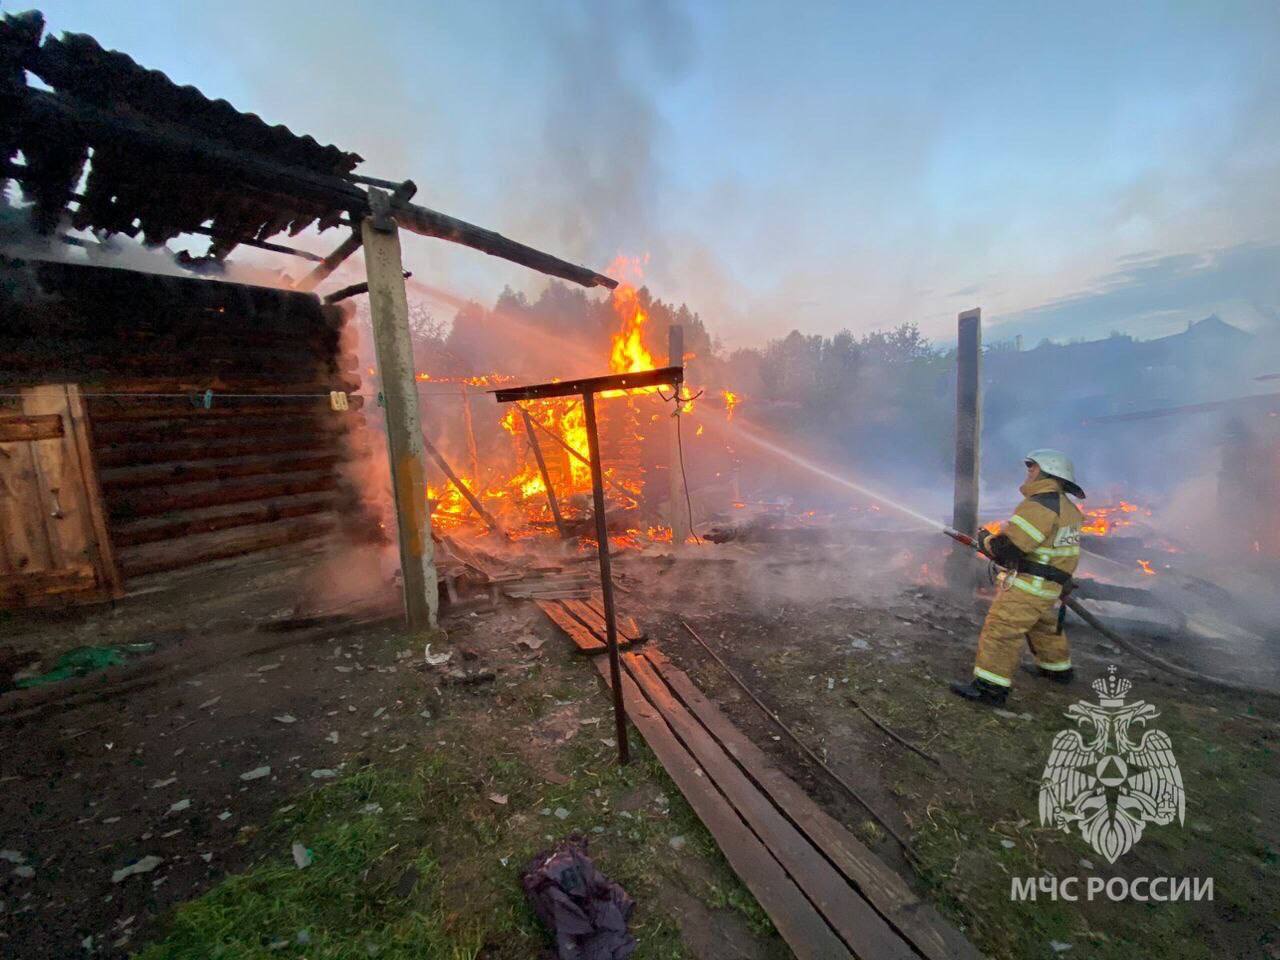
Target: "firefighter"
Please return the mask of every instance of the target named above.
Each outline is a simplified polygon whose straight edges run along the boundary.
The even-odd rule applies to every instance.
[[[1006,569],[1000,575],[1001,590],[990,608],[980,634],[973,679],[967,683],[953,682],[951,690],[966,699],[999,706],[1006,700],[1025,639],[1037,663],[1032,672],[1060,684],[1070,684],[1073,674],[1068,644],[1062,626],[1061,607],[1055,612],[1078,564],[1080,530],[1085,517],[1067,495],[1084,499],[1084,491],[1077,485],[1071,460],[1059,450],[1037,449],[1026,456],[1027,477],[1020,489],[1024,499],[998,535],[982,529],[977,539],[982,552]]]

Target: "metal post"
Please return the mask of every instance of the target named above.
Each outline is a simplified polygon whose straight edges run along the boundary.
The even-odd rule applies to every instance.
[[[669,521],[672,532],[672,545],[677,546],[685,542],[690,533],[681,466],[679,444],[679,430],[680,402],[676,400],[674,415],[670,419],[668,470],[669,474]],[[683,326],[674,323],[668,330],[668,367],[682,366],[684,349]]]
[[[545,488],[550,509],[559,534],[562,539],[567,539],[568,535],[542,451],[540,444],[536,436],[531,418],[524,408],[519,408],[524,421],[529,444],[534,454]]]
[[[406,616],[411,631],[436,628],[439,599],[429,512],[425,500],[425,452],[420,420],[399,237],[395,222],[369,217],[363,220],[361,230],[370,296],[370,309],[386,424],[390,464],[392,473]]]
[[[610,664],[610,675],[614,703],[615,725],[619,764],[629,764],[629,750],[617,639],[617,633],[602,472],[593,392],[586,391],[581,395],[584,406],[592,477],[596,533],[598,545],[607,647]]]

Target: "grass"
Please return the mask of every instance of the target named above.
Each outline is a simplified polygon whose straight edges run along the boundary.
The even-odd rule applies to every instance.
[[[1197,686],[1187,689],[1163,676],[1136,680],[1134,695],[1153,703],[1162,713],[1153,725],[1171,736],[1187,792],[1186,826],[1150,827],[1136,847],[1113,866],[1094,853],[1081,838],[1038,825],[1039,781],[1054,734],[1069,724],[1063,713],[1072,700],[1094,698],[1086,681],[1065,692],[1031,680],[1022,681],[1006,715],[967,704],[947,693],[949,675],[933,646],[893,646],[896,655],[848,650],[830,638],[841,634],[850,615],[834,607],[815,611],[774,645],[753,647],[743,658],[758,667],[742,668],[767,702],[778,704],[801,735],[839,758],[849,736],[907,821],[911,843],[921,857],[916,884],[986,955],[999,960],[1062,956],[1107,960],[1134,957],[1280,957],[1280,925],[1273,905],[1280,901],[1280,762],[1274,712],[1260,718],[1244,703]],[[1214,877],[1213,903],[1014,902],[1010,896],[1011,877],[1037,877],[1047,873],[1064,877]],[[944,760],[945,774],[913,753],[890,745],[847,703],[847,693],[903,736]],[[724,616],[716,626],[734,637],[751,636],[756,620]],[[877,824],[849,819],[850,828],[873,847],[882,834]],[[716,684],[717,670],[697,674],[698,683]],[[1054,953],[1052,942],[1070,945],[1070,952]],[[973,648],[966,645],[961,660],[965,669]],[[941,652],[955,660],[955,647]]]
[[[1138,845],[1112,867],[1077,837],[1038,825],[1036,802],[1039,778],[1054,733],[1068,724],[1061,711],[1067,701],[1087,695],[1087,687],[1079,687],[1061,704],[1028,696],[1012,708],[1021,715],[1011,719],[952,700],[942,688],[913,683],[905,673],[892,681],[893,697],[865,690],[869,703],[922,741],[939,730],[957,778],[928,790],[914,775],[902,774],[917,798],[915,845],[923,860],[921,876],[933,897],[990,956],[1014,958],[1047,955],[1049,941],[1073,944],[1070,956],[1116,960],[1133,956],[1196,958],[1266,955],[1267,943],[1280,942],[1273,910],[1280,888],[1274,842],[1260,839],[1264,823],[1275,823],[1275,786],[1280,775],[1276,752],[1267,736],[1242,736],[1225,703],[1221,713],[1205,700],[1179,700],[1165,689],[1136,691],[1162,709],[1155,725],[1171,736],[1187,790],[1186,825],[1149,828]],[[1011,902],[1010,878],[1045,875],[1214,877],[1214,903]],[[916,765],[909,755],[894,761],[904,772]]]
[[[139,953],[139,960],[178,960],[197,956],[239,960],[262,958],[474,958],[522,960],[538,955],[550,941],[523,897],[519,876],[528,860],[566,834],[577,831],[588,837],[597,866],[638,900],[630,928],[640,944],[636,957],[675,960],[686,955],[666,894],[676,887],[714,910],[730,911],[762,939],[777,941],[767,918],[727,866],[715,844],[642,741],[635,737],[631,766],[619,769],[601,735],[604,724],[585,725],[555,752],[559,783],[549,783],[531,768],[498,716],[458,716],[432,731],[449,744],[413,763],[361,767],[328,785],[312,789],[279,814],[255,841],[278,853],[178,909],[170,917],[161,938]],[[550,701],[513,696],[509,709],[526,718]],[[289,851],[295,840],[312,850],[312,865],[298,870]]]

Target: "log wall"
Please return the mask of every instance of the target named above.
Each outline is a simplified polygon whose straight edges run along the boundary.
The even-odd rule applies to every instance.
[[[84,394],[112,542],[124,578],[171,570],[343,532],[361,540],[376,536],[376,523],[361,511],[349,471],[368,452],[360,396],[350,397],[350,411],[330,411],[329,391],[358,391],[357,359],[341,350],[347,311],[310,295],[208,280],[168,277],[111,268],[0,261],[0,393],[39,383],[77,383]],[[204,407],[205,390],[213,390],[210,406]]]

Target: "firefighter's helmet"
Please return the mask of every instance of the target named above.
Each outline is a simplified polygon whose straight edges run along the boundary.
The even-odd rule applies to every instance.
[[[1061,480],[1067,493],[1081,499],[1085,498],[1084,490],[1076,483],[1074,467],[1070,459],[1061,451],[1050,449],[1037,449],[1028,453],[1024,459],[1028,465],[1037,464],[1045,475]]]

